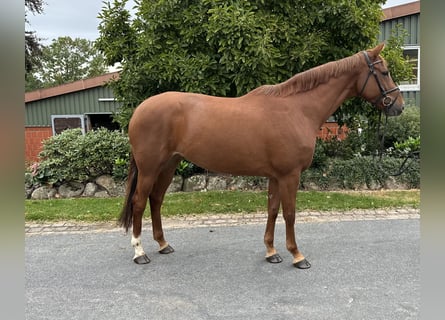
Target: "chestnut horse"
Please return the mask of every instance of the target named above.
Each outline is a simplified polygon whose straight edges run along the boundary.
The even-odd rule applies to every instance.
[[[160,211],[164,196],[179,162],[184,158],[209,171],[249,176],[263,176],[268,178],[268,215],[264,238],[266,249],[266,261],[276,263],[283,261],[274,246],[275,221],[281,204],[285,225],[287,250],[293,255],[293,266],[302,269],[310,268],[310,264],[297,247],[294,228],[296,196],[301,172],[311,166],[318,130],[346,99],[356,96],[362,97],[390,116],[400,115],[404,107],[404,100],[389,74],[387,64],[380,54],[383,44],[340,60],[327,63],[296,75],[281,84],[260,86],[243,96],[235,98],[216,97],[200,94],[177,92],[168,92],[153,96],[141,103],[135,110],[129,124],[128,133],[131,146],[131,160],[125,204],[119,220],[126,231],[133,226],[131,243],[135,251],[133,261],[139,264],[150,262],[141,244],[142,218],[148,199],[150,203],[153,237],[159,243],[159,253],[170,253],[174,251],[164,238]]]

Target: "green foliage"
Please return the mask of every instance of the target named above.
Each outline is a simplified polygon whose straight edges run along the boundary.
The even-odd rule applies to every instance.
[[[356,121],[359,119],[355,119],[355,120],[347,129],[346,138],[342,140],[335,136],[327,139],[318,139],[316,144],[320,144],[320,149],[322,149],[325,155],[325,157],[329,158],[350,159],[356,156],[366,154],[367,140],[362,128],[367,126],[364,121]]]
[[[66,181],[79,181],[83,182],[104,174],[114,175],[118,178],[126,177],[126,171],[129,155],[129,145],[127,136],[117,131],[111,131],[102,128],[94,131],[90,131],[83,135],[80,129],[73,129],[65,130],[60,134],[47,139],[44,143],[43,149],[39,156],[41,160],[33,172],[33,176],[36,181],[42,184],[54,184]]]
[[[317,138],[313,157],[311,165],[311,168],[317,169],[319,168],[323,168],[326,164],[327,159],[328,161],[328,155],[326,151],[326,144],[324,140],[319,138]]]
[[[116,158],[113,166],[112,173],[113,178],[118,181],[122,181],[127,179],[128,175],[129,162],[129,158],[127,157],[125,158]]]
[[[31,31],[26,28],[29,24],[27,17],[30,12],[34,15],[43,13],[43,8],[44,4],[45,4],[43,0],[25,0],[25,79],[27,80],[34,70],[40,66],[40,59],[42,52],[42,46],[40,42],[41,39],[38,38],[35,31]]]
[[[405,43],[405,39],[408,35],[408,32],[404,29],[402,24],[398,24],[391,30],[391,37],[387,40],[386,49],[381,53],[387,62],[391,73],[391,76],[395,83],[399,83],[403,80],[411,80],[413,76],[412,70],[412,66],[410,65],[409,60],[403,57],[403,47]]]
[[[366,156],[368,157],[356,157],[348,160],[340,159],[330,159],[324,168],[311,168],[304,172],[301,177],[301,185],[303,189],[311,183],[316,185],[323,190],[334,189],[376,189],[387,188],[388,182],[392,181],[406,185],[407,188],[420,188],[420,164],[418,158],[406,163],[408,167],[402,174],[397,175],[402,167],[404,159],[391,157],[383,157],[381,160],[377,157]]]
[[[408,188],[420,188],[420,163],[419,159],[420,145],[420,109],[416,107],[407,107],[399,117],[388,118],[385,137],[385,145],[386,149],[385,156],[381,159],[371,156],[376,154],[378,136],[376,125],[369,125],[369,121],[356,121],[349,130],[346,139],[342,140],[335,138],[324,140],[317,140],[317,145],[314,155],[314,160],[310,168],[302,174],[301,183],[303,187],[312,183],[323,189],[356,189],[367,188],[371,189],[386,188],[388,181],[394,181],[403,184]],[[384,131],[384,123],[382,123],[381,131]],[[400,171],[404,172],[399,175]]]
[[[197,174],[201,173],[205,170],[201,168],[190,162],[186,160],[181,160],[181,161],[176,169],[175,174],[180,176],[184,178],[187,178],[195,174]]]
[[[362,152],[362,146],[363,142],[357,130],[349,130],[346,139],[342,140],[338,139],[337,137],[333,137],[325,140],[320,140],[319,143],[321,144],[326,157],[332,158],[349,159]]]
[[[400,143],[405,141],[410,138],[410,137],[414,139],[419,138],[419,144],[420,142],[420,108],[415,106],[411,106],[406,108],[400,116],[388,118],[387,129],[386,127],[385,144],[385,148],[391,148],[395,146],[395,143]]]
[[[34,68],[33,72],[28,73],[26,79],[26,90],[32,90],[42,88],[55,86],[83,79],[100,75],[106,73],[107,67],[103,55],[94,47],[94,43],[86,39],[77,38],[73,39],[69,37],[60,37],[52,41],[49,46],[44,46],[41,54],[39,66]]]
[[[121,63],[122,69],[119,79],[111,83],[115,96],[122,104],[121,113],[118,119],[121,127],[125,128],[134,108],[147,97],[166,91],[191,91],[220,96],[239,96],[260,85],[285,81],[293,75],[318,65],[345,57],[374,45],[378,35],[383,0],[338,1],[312,0],[287,0],[276,2],[260,0],[253,1],[191,0],[187,1],[169,0],[142,0],[137,2],[135,19],[131,20],[131,16],[125,6],[126,1],[114,0],[113,4],[105,3],[100,14],[99,37],[95,45],[106,57],[108,64]]]
[[[401,154],[405,155],[409,154],[413,152],[419,152],[420,150],[420,136],[416,138],[410,137],[406,140],[402,142],[395,142],[394,144],[395,150],[399,151]]]
[[[333,157],[343,159],[350,159],[358,155],[361,156],[376,155],[380,149],[380,142],[383,134],[385,135],[384,142],[384,148],[391,156],[398,156],[401,154],[394,152],[396,144],[402,143],[408,139],[416,139],[419,145],[420,150],[420,108],[414,106],[405,108],[404,112],[399,117],[388,117],[386,125],[384,115],[381,120],[380,129],[378,123],[378,118],[371,117],[364,119],[356,119],[350,123],[346,139],[340,140],[335,137],[330,139],[318,141],[317,144],[321,144],[320,147],[328,157]]]

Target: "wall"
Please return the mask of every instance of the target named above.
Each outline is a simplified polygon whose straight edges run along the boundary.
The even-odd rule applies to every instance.
[[[325,123],[324,123],[319,132],[317,137],[322,139],[324,140],[329,139],[333,137],[336,137],[341,140],[345,139],[346,137],[347,130],[346,126],[344,126],[340,128],[336,122],[327,122]]]
[[[42,149],[42,141],[52,136],[52,127],[25,127],[25,163],[29,163],[37,161],[37,157],[39,153]]]

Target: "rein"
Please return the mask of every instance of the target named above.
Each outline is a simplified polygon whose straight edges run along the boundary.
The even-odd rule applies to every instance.
[[[381,135],[382,113],[383,112],[379,112],[379,117],[377,133],[377,139],[379,143],[379,147],[377,151],[379,158],[379,162],[377,162],[377,166],[379,167],[381,171],[385,171],[381,165],[381,161],[384,153],[384,144],[387,126],[388,120],[388,115],[385,115],[385,120],[383,129],[383,133]],[[402,174],[407,171],[414,159],[418,159],[420,154],[419,151],[412,151],[408,153],[397,171],[394,173],[388,173],[388,176],[398,176]],[[411,160],[408,162],[409,158]]]

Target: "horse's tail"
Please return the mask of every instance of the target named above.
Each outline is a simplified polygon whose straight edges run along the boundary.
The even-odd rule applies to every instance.
[[[120,226],[124,227],[126,231],[132,226],[133,220],[133,208],[132,199],[136,189],[138,173],[138,169],[136,163],[132,154],[130,156],[130,166],[128,176],[125,202],[118,221],[119,221]]]

